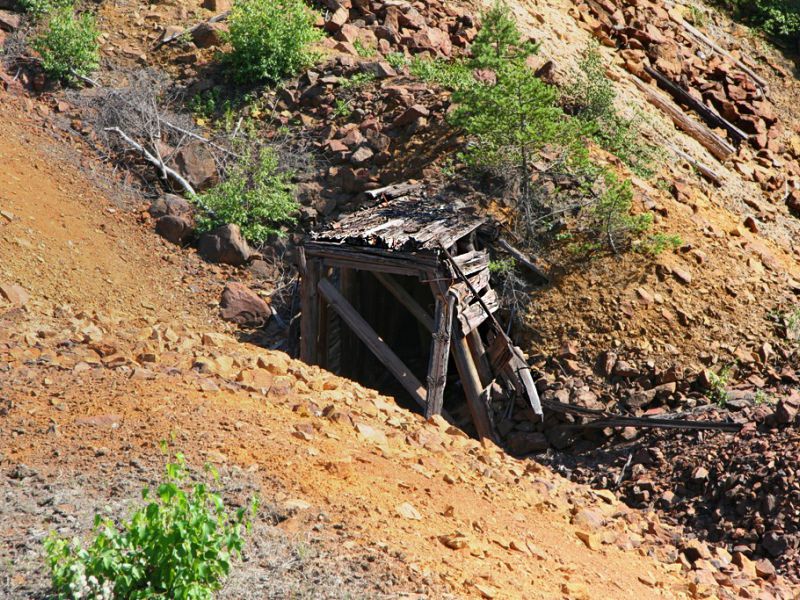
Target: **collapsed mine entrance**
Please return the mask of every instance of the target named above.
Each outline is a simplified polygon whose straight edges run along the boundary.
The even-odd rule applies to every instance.
[[[494,316],[500,304],[490,285],[488,253],[475,234],[485,219],[445,197],[429,197],[417,186],[403,184],[371,192],[376,204],[349,215],[308,237],[299,254],[299,269],[302,277],[300,358],[377,388],[401,389],[428,416],[443,414],[445,395],[465,401],[478,437],[495,439],[490,403],[506,398],[511,403],[523,397],[537,415],[542,415],[538,395],[522,352],[511,341]]]

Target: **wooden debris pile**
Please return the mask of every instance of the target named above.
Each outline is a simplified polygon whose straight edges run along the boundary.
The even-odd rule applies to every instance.
[[[737,168],[768,192],[783,190],[788,179],[800,180],[800,167],[795,149],[785,143],[786,132],[769,97],[767,82],[755,72],[752,60],[736,51],[727,51],[721,45],[687,21],[679,8],[654,0],[585,0],[577,6],[576,17],[605,45],[618,48],[624,68],[629,71],[650,102],[668,114],[677,125],[701,143],[721,162],[738,153]],[[688,109],[696,117],[692,120],[676,106],[664,106],[673,102]],[[756,153],[757,167],[750,166],[749,146]]]
[[[488,251],[480,246],[476,233],[485,220],[470,210],[456,205],[451,198],[430,198],[415,185],[401,184],[370,193],[381,201],[373,206],[351,214],[315,234],[303,245],[299,267],[302,275],[300,356],[305,362],[325,367],[334,364],[347,373],[348,366],[364,364],[361,349],[366,348],[417,402],[428,417],[442,413],[451,354],[479,437],[496,439],[493,404],[508,404],[522,398],[535,414],[542,415],[538,395],[522,351],[513,344],[494,316],[500,304],[490,285]],[[378,302],[371,290],[387,292],[398,302],[392,312],[407,310],[430,341],[426,385],[402,360],[378,332],[393,315],[370,313],[370,307]],[[330,335],[329,331],[348,329],[362,344],[342,342],[347,337]],[[367,286],[377,280],[381,289]]]

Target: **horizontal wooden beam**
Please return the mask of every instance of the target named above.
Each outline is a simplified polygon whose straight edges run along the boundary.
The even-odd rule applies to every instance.
[[[408,368],[369,324],[342,295],[326,277],[319,280],[318,289],[320,293],[341,318],[378,359],[397,379],[423,409],[427,409],[427,390]]]

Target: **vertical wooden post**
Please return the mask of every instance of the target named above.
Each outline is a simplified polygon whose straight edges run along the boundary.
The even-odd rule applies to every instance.
[[[340,322],[339,331],[340,359],[340,374],[351,379],[354,377],[354,366],[358,364],[358,357],[357,355],[360,350],[360,343],[357,337],[350,331],[348,327],[343,327]],[[341,267],[339,280],[341,295],[352,305],[358,310],[359,306],[357,295],[357,283],[358,273],[355,269],[349,268]],[[341,317],[336,316],[341,322]]]
[[[327,304],[321,295],[317,293],[317,314],[318,324],[316,340],[316,356],[315,363],[325,369],[328,365],[328,345],[329,313]],[[320,276],[322,278],[328,278],[330,269],[322,266]]]
[[[301,294],[301,326],[300,359],[309,364],[315,364],[317,359],[317,335],[319,324],[319,303],[317,286],[320,278],[321,268],[321,262],[318,258],[307,259],[305,271],[302,277]]]
[[[490,367],[484,344],[480,336],[478,329],[476,328],[467,335],[467,340],[472,356],[477,368],[482,384],[484,388],[490,384],[494,378]]]
[[[443,394],[446,383],[451,339],[455,298],[451,293],[444,296],[437,296],[436,300],[435,319],[433,330],[427,381],[427,398],[426,417],[428,418],[436,414],[441,414],[443,407]]]
[[[473,360],[467,340],[461,331],[457,321],[453,326],[457,329],[452,344],[453,355],[473,421],[480,439],[487,438],[495,442],[495,440],[488,407],[485,403],[482,394],[483,390],[477,368]]]

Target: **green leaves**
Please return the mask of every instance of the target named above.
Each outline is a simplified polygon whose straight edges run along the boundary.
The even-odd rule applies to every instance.
[[[272,84],[296,73],[313,62],[314,58],[308,47],[322,37],[320,31],[314,27],[317,16],[302,0],[238,0],[234,3],[229,20],[229,40],[234,50],[226,57],[233,70],[234,79],[240,83],[254,83],[262,81]]]
[[[116,526],[113,521],[96,516],[94,538],[85,549],[77,539],[70,542],[52,533],[44,543],[48,565],[51,570],[53,587],[59,598],[136,599],[168,598],[206,600],[221,587],[222,581],[229,572],[231,558],[239,554],[243,546],[242,530],[248,530],[258,505],[254,498],[249,511],[240,509],[233,513],[226,510],[220,496],[200,482],[187,491],[179,484],[186,476],[183,456],[178,456],[176,462],[167,464],[165,482],[159,485],[157,498],[135,512],[129,522]],[[145,491],[143,495],[146,501],[150,497]]]
[[[290,172],[279,172],[277,156],[273,149],[265,147],[256,153],[248,153],[229,170],[226,180],[200,196],[199,205],[208,211],[198,219],[198,230],[206,231],[223,224],[232,223],[237,224],[248,241],[258,244],[265,242],[270,235],[280,234],[279,225],[285,223],[293,223],[298,206],[294,198]]]
[[[76,83],[79,76],[87,76],[99,67],[99,46],[97,40],[99,33],[93,15],[86,13],[76,16],[71,6],[55,8],[50,14],[43,28],[34,38],[31,45],[40,55],[45,72],[54,77],[69,83]]]
[[[733,12],[735,18],[741,19],[746,23],[761,29],[769,35],[781,41],[793,44],[795,50],[800,40],[800,5],[791,0],[718,0],[714,2]]]

